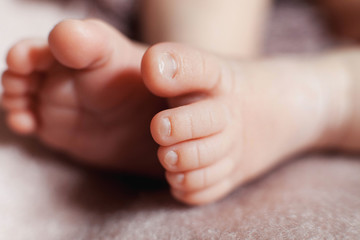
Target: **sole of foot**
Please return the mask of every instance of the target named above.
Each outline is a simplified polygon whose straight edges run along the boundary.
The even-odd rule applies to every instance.
[[[164,108],[165,104],[164,100],[154,96],[146,89],[141,77],[140,66],[145,47],[133,43],[112,27],[98,20],[65,20],[56,25],[49,35],[48,40],[30,39],[21,41],[13,46],[8,53],[7,60],[8,70],[2,75],[2,82],[4,89],[2,105],[7,110],[7,122],[11,129],[19,134],[28,135],[32,134],[39,137],[46,145],[66,153],[87,164],[115,169],[127,172],[150,175],[154,173],[157,175],[162,173],[160,166],[156,160],[156,146],[151,138],[149,127],[150,121],[154,114]]]

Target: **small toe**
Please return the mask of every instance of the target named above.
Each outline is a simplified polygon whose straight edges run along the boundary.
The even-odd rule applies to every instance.
[[[35,93],[39,86],[40,78],[40,74],[36,73],[31,74],[27,76],[19,75],[13,73],[9,71],[5,71],[2,76],[2,84],[4,91],[6,94],[15,96],[16,95],[23,95],[33,93]]]
[[[230,176],[233,170],[235,164],[232,158],[225,158],[209,166],[204,168],[186,172],[182,173],[178,173],[168,172],[166,173],[166,177],[168,181],[172,188],[182,191],[188,192],[193,191],[204,189],[213,185],[217,183]]]
[[[233,190],[234,186],[234,185],[230,178],[226,178],[218,183],[207,188],[197,191],[188,192],[175,189],[171,189],[171,192],[174,197],[178,200],[186,204],[191,205],[202,205],[211,203],[216,201],[222,198],[228,194],[229,192]]]
[[[23,40],[14,45],[9,51],[7,57],[7,62],[8,68],[11,72],[22,75],[27,75],[35,71],[45,71],[53,64],[54,60],[49,48],[47,42],[43,40],[33,39],[26,39],[28,40]]]
[[[218,133],[224,129],[229,119],[229,114],[225,106],[221,101],[205,100],[172,109],[165,110],[157,114],[153,119],[151,123],[151,132],[154,139],[157,143],[163,146],[167,146],[184,141],[209,136]]]
[[[225,157],[229,152],[231,145],[229,140],[226,135],[220,133],[215,135],[204,138],[191,141],[183,142],[172,146],[166,147],[160,147],[158,151],[158,157],[162,165],[167,171],[174,172],[181,172],[190,171],[206,167]]]
[[[28,135],[34,133],[36,130],[37,125],[36,124],[36,120],[34,114],[29,110],[23,110],[19,111],[15,111],[8,113],[7,120],[7,122],[10,128],[15,132],[22,135]]]
[[[2,108],[8,111],[16,111],[28,109],[31,107],[32,103],[31,99],[29,97],[23,96],[17,97],[5,95],[2,95],[1,104]]]

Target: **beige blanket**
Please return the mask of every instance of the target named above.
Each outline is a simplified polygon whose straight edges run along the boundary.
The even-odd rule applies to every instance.
[[[143,239],[291,239],[359,239],[360,233],[360,157],[336,155],[317,155],[301,156],[279,167],[259,180],[239,189],[220,202],[202,207],[187,207],[174,201],[168,193],[166,184],[101,172],[74,165],[63,156],[52,152],[39,144],[36,140],[20,138],[9,132],[1,119],[0,124],[0,240],[110,239],[132,240]],[[45,37],[53,25],[61,19],[69,17],[82,17],[94,12],[80,0],[60,2],[48,0],[0,0],[0,56],[4,58],[6,50],[13,42],[22,37],[36,36]],[[320,19],[311,8],[304,3],[296,1],[280,1],[274,10],[268,30],[266,53],[271,54],[290,52],[306,52],[319,51],[333,44],[328,34],[322,28]],[[4,69],[5,63],[1,61],[0,69]]]

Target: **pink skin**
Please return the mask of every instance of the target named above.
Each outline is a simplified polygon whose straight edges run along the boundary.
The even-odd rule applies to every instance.
[[[156,146],[150,136],[159,144],[158,159],[166,171],[166,177],[175,198],[187,204],[206,204],[222,198],[238,186],[262,174],[287,157],[302,151],[339,144],[334,140],[346,133],[359,134],[349,128],[360,129],[357,119],[349,121],[354,106],[347,96],[349,83],[348,73],[323,59],[300,61],[292,59],[252,62],[237,62],[224,59],[179,44],[164,43],[153,46],[145,52],[145,48],[132,43],[115,30],[102,22],[93,20],[79,21],[70,20],[59,23],[50,33],[48,42],[44,41],[25,40],[14,46],[8,54],[8,69],[3,76],[4,94],[2,104],[8,113],[8,123],[13,130],[21,134],[35,134],[46,144],[76,157],[83,162],[128,172],[159,176],[163,174],[156,158]],[[352,143],[358,143],[358,139],[345,136]]]
[[[79,160],[88,164],[115,169],[127,172],[150,175],[161,175],[162,171],[156,159],[156,146],[150,135],[149,126],[152,116],[167,105],[163,100],[154,96],[145,88],[140,75],[140,64],[145,48],[134,44],[127,39],[116,30],[102,22],[95,20],[68,20],[60,23],[51,31],[48,41],[40,40],[24,40],[19,42],[9,51],[7,59],[8,69],[3,75],[2,80],[4,91],[2,105],[7,111],[8,126],[19,134],[35,134],[48,146],[65,152]]]
[[[203,204],[213,202],[225,196],[235,188],[264,173],[286,158],[300,152],[326,147],[333,146],[338,138],[345,132],[356,133],[348,129],[354,105],[348,103],[352,98],[347,95],[351,80],[338,62],[339,68],[326,58],[298,60],[294,59],[283,59],[254,62],[237,62],[221,59],[206,53],[178,44],[162,43],[152,47],[143,55],[142,72],[145,84],[152,93],[158,96],[167,98],[171,108],[158,113],[151,122],[151,130],[153,138],[160,146],[158,153],[159,160],[166,170],[166,177],[171,187],[172,194],[179,200],[188,204]]]

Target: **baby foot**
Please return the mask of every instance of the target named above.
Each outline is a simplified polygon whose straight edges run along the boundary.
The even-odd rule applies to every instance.
[[[68,20],[60,23],[51,31],[48,41],[36,40],[25,40],[18,43],[9,51],[7,59],[8,69],[3,75],[2,79],[4,90],[2,105],[7,111],[8,126],[16,132],[22,134],[35,134],[47,145],[70,154],[87,163],[105,167],[115,167],[123,171],[150,174],[161,169],[156,159],[156,146],[153,142],[149,129],[150,121],[154,114],[164,108],[164,102],[159,98],[155,97],[147,90],[142,81],[140,71],[140,64],[145,48],[134,44],[123,36],[119,32],[101,21],[93,20]]]
[[[142,65],[142,72],[145,84],[155,95],[168,98],[171,108],[158,113],[153,119],[151,125],[152,136],[159,145],[158,157],[162,165],[166,170],[166,176],[175,198],[189,204],[202,204],[212,202],[224,196],[238,186],[260,175],[283,159],[300,151],[322,146],[324,137],[325,128],[329,125],[327,116],[341,116],[326,112],[329,95],[323,89],[332,89],[331,84],[325,87],[320,85],[325,81],[319,81],[311,77],[304,77],[309,69],[282,61],[267,61],[255,63],[244,63],[222,60],[214,56],[177,44],[163,43],[152,47],[144,54]]]

